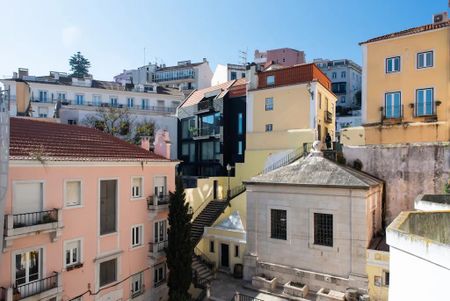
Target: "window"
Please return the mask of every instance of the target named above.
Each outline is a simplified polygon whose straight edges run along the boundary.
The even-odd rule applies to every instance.
[[[47,118],[48,116],[48,108],[46,107],[38,107],[38,116],[41,118]]]
[[[132,275],[131,282],[131,290],[132,298],[136,297],[141,294],[143,293],[143,288],[144,290],[143,283],[143,272],[142,272]]]
[[[167,220],[163,220],[154,223],[154,243],[163,242],[167,240]]]
[[[246,76],[245,72],[244,74],[243,72],[241,75],[242,78],[245,78]]]
[[[266,84],[269,85],[274,85],[275,83],[275,77],[274,75],[270,75],[268,76],[267,76],[266,80]]]
[[[273,125],[271,124],[266,124],[265,127],[265,131],[267,132],[271,132],[273,129]]]
[[[346,93],[346,87],[347,83],[345,82],[338,82],[336,83],[332,83],[331,88],[333,93]]]
[[[79,105],[83,105],[84,103],[84,95],[78,94],[76,96],[76,104]]]
[[[201,160],[204,161],[215,161],[220,160],[221,152],[221,145],[220,141],[208,141],[206,142],[202,142],[200,146],[201,148]]]
[[[341,71],[341,78],[346,78],[346,72],[345,71]]]
[[[131,246],[133,247],[137,247],[142,245],[143,241],[143,226],[141,225],[137,225],[139,226],[133,226],[131,230],[131,235],[132,237],[131,242]]]
[[[172,107],[177,108],[180,104],[180,102],[178,101],[172,101],[171,104],[172,102]]]
[[[314,244],[319,245],[333,247],[333,214],[314,213]]]
[[[319,91],[318,94],[318,101],[319,109],[323,108],[322,107],[322,95]]]
[[[46,91],[41,91],[43,90],[39,91],[39,101],[42,102],[47,102],[48,98],[47,99],[48,92]]]
[[[242,135],[243,133],[243,113],[238,113],[238,135]]]
[[[132,180],[132,187],[131,191],[132,195],[132,198],[138,198],[142,197],[142,186],[143,178],[141,177],[133,177]]]
[[[66,94],[62,92],[58,92],[57,95],[57,100],[61,101],[65,101],[66,99]]]
[[[100,183],[100,235],[103,235],[111,233],[116,232],[116,216],[117,212],[116,208],[117,190],[117,180],[102,180]]]
[[[21,253],[15,253],[15,263],[11,266],[15,267],[15,285],[27,284],[39,279],[42,278],[42,249],[36,249]],[[36,283],[31,286],[36,288]]]
[[[243,153],[243,143],[242,141],[238,141],[238,155],[242,155]]]
[[[110,105],[113,107],[117,107],[118,103],[118,101],[117,97],[110,97]]]
[[[432,67],[433,65],[433,51],[429,51],[425,52],[422,52],[417,54],[417,68],[419,69]]]
[[[195,122],[195,118],[187,118],[181,120],[181,125],[182,139],[185,139],[192,138],[193,134],[194,131],[196,127]]]
[[[134,98],[127,98],[127,107],[129,108],[133,108],[134,106]]]
[[[273,109],[273,98],[266,98],[265,101],[265,111],[272,111]]]
[[[433,115],[434,113],[434,89],[432,88],[428,88],[424,89],[420,89],[416,90],[416,115],[418,116],[422,116]]]
[[[99,95],[93,95],[93,103],[95,106],[99,106],[101,103],[101,96]]]
[[[235,245],[235,252],[234,256],[237,257],[239,257],[239,246],[237,245]]]
[[[68,121],[67,121],[69,125],[76,125],[77,124],[77,120],[73,119],[68,119]]]
[[[385,286],[389,286],[390,284],[390,272],[386,271],[383,271],[383,285]]]
[[[213,240],[210,240],[209,249],[209,251],[210,253],[214,253],[215,251],[215,244]]]
[[[164,262],[163,264],[157,265],[155,266],[154,271],[154,286],[157,287],[164,283],[166,279],[166,266]]]
[[[65,242],[65,267],[73,266],[78,264],[81,263],[81,241],[79,240],[74,240],[76,241]]]
[[[233,72],[232,70],[230,80],[234,80],[237,79],[237,74],[234,70]]]
[[[117,258],[116,258],[106,261],[100,263],[99,268],[99,286],[102,287],[109,284],[114,282],[117,281]]]
[[[182,159],[187,162],[195,162],[195,143],[182,143]]]
[[[81,181],[77,180],[78,181],[68,181],[64,184],[66,184],[65,195],[65,206],[67,207],[76,206],[80,206],[81,204]]]
[[[157,105],[160,109],[161,108],[165,107],[165,101],[163,100],[157,100]]]
[[[141,102],[141,106],[143,110],[144,108],[144,110],[149,108],[149,100],[147,99],[142,99]]]
[[[401,116],[401,93],[399,92],[391,92],[385,94],[385,118],[400,118]]]
[[[340,99],[340,103],[345,103],[346,101],[346,97],[345,96],[341,96]]]
[[[337,78],[337,73],[335,72],[332,73],[332,78],[335,79]]]
[[[275,209],[271,209],[271,238],[275,239],[286,240],[287,240],[287,211],[285,210]]]
[[[396,56],[396,57],[387,58],[386,61],[386,73],[400,72],[400,56]]]

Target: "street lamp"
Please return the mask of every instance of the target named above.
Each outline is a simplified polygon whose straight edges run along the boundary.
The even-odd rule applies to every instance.
[[[227,197],[228,201],[231,197],[230,180],[230,173],[232,168],[230,164],[227,164],[226,167],[228,178],[228,182]]]

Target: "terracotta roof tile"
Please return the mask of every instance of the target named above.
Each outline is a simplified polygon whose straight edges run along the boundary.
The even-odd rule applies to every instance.
[[[392,33],[374,38],[368,40],[360,43],[358,44],[361,45],[378,41],[388,39],[409,35],[432,30],[448,27],[450,26],[450,20],[447,20],[449,21],[433,24],[429,24],[416,27],[397,32]]]
[[[138,146],[134,145],[115,137],[95,129],[81,126],[69,125],[45,121],[41,121],[25,118],[10,118],[10,159],[23,160],[36,160],[37,156],[45,160],[54,161],[170,161],[168,159],[145,150]]]

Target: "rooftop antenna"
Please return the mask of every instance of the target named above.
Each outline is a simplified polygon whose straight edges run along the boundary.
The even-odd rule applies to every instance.
[[[244,66],[248,65],[247,64],[247,58],[248,48],[244,49],[246,50],[239,50],[239,54],[240,64]]]

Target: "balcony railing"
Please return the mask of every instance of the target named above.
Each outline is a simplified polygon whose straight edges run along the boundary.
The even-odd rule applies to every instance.
[[[171,81],[187,79],[194,79],[195,77],[195,75],[187,75],[183,76],[179,76],[161,77],[157,77],[155,78],[155,82],[162,82]]]
[[[18,297],[14,298],[14,300],[18,299],[18,300],[33,296],[52,289],[58,287],[58,273],[55,272],[54,275],[34,281],[23,284],[13,286],[13,290],[14,294],[18,294]]]
[[[164,278],[159,280],[155,282],[154,283],[154,287],[156,288],[166,283],[166,278]]]
[[[382,113],[382,120],[395,120],[402,119],[404,115],[403,105],[399,105],[395,106],[381,107],[380,109]]]
[[[58,209],[53,209],[51,210],[36,212],[16,214],[13,214],[13,229],[24,227],[37,225],[42,224],[53,223],[58,221]]]
[[[155,242],[150,242],[149,245],[149,252],[154,255],[161,254],[163,253],[168,246],[168,240],[163,240],[165,241]]]
[[[220,133],[220,126],[211,126],[207,127],[197,128],[193,130],[193,136],[194,138],[203,137],[207,137],[217,135],[221,134]]]
[[[413,113],[414,111],[414,117],[436,117],[437,113],[437,107],[442,103],[439,101],[429,101],[429,102],[418,104],[417,102],[414,104],[410,104],[410,106],[414,108]]]
[[[170,201],[170,196],[168,195],[152,195],[147,198],[148,208],[150,210],[167,209]]]
[[[197,105],[197,109],[198,111],[213,110],[214,108],[214,104],[212,99],[208,99],[206,100],[200,101]]]
[[[324,110],[324,119],[326,123],[332,123],[332,113],[326,110],[325,112]]]

